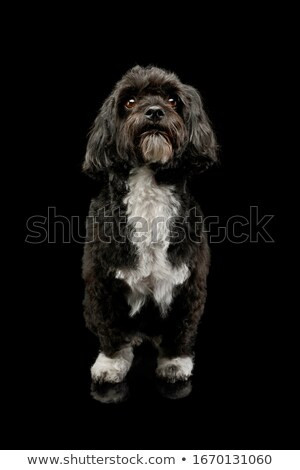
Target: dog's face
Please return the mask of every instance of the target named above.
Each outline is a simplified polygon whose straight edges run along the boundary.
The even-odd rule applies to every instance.
[[[155,67],[144,68],[137,66],[127,72],[117,84],[111,95],[104,103],[96,119],[89,140],[83,169],[93,175],[122,163],[130,167],[134,167],[146,163],[156,163],[170,166],[184,156],[197,157],[207,166],[216,160],[216,145],[215,138],[198,92],[192,87],[181,83],[176,75]]]
[[[188,138],[188,132],[184,122],[182,102],[179,97],[180,91],[176,80],[172,80],[164,74],[153,69],[145,75],[146,80],[137,80],[137,74],[132,74],[133,80],[129,80],[127,75],[120,90],[120,94],[117,98],[118,105],[116,137],[117,147],[120,155],[130,155],[147,162],[157,162],[166,163],[176,154],[182,150]]]

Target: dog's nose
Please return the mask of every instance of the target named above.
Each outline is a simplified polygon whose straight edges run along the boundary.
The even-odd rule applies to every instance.
[[[150,106],[147,110],[145,114],[145,115],[148,119],[155,120],[160,120],[165,114],[164,110],[159,106]]]

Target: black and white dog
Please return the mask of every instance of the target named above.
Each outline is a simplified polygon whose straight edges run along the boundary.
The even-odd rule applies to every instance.
[[[217,160],[216,153],[217,147],[214,135],[199,94],[193,87],[181,83],[175,74],[150,66],[145,68],[137,66],[127,72],[104,103],[96,119],[89,138],[83,169],[88,174],[101,180],[101,192],[98,198],[92,200],[87,225],[87,238],[83,261],[83,275],[86,285],[84,304],[86,325],[100,340],[100,352],[91,370],[93,381],[116,383],[124,379],[131,366],[134,357],[133,350],[145,338],[151,339],[158,349],[157,376],[171,382],[188,379],[192,375],[194,346],[199,320],[203,312],[206,296],[206,282],[209,266],[209,250],[204,232],[199,221],[202,214],[199,206],[190,193],[189,184],[191,177],[204,170]]]

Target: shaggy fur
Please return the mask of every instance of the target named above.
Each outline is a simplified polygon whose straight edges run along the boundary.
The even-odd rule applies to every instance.
[[[127,72],[104,103],[95,121],[88,143],[83,170],[101,182],[101,192],[98,198],[92,200],[87,225],[87,236],[83,261],[83,275],[86,285],[84,308],[87,327],[99,338],[101,351],[91,371],[93,380],[100,382],[121,382],[129,370],[133,357],[132,348],[145,337],[152,339],[159,347],[157,375],[171,382],[188,379],[192,373],[194,345],[198,323],[203,312],[206,296],[206,281],[209,265],[209,250],[204,232],[195,217],[202,216],[201,209],[189,191],[190,178],[203,171],[216,161],[216,141],[199,94],[193,87],[182,84],[175,74],[153,67],[144,68],[137,66]]]

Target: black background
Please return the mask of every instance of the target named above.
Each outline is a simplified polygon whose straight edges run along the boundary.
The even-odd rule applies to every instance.
[[[281,63],[280,38],[275,28],[266,29],[264,19],[241,12],[239,21],[221,31],[210,13],[194,20],[192,12],[169,11],[164,17],[158,12],[144,24],[145,12],[133,19],[131,10],[125,8],[119,15],[123,24],[116,28],[113,12],[90,13],[79,20],[72,16],[39,11],[38,18],[19,31],[14,59],[17,102],[14,121],[20,144],[20,186],[14,190],[17,202],[15,210],[24,215],[21,237],[23,254],[21,266],[17,268],[17,292],[12,294],[12,328],[9,334],[9,368],[13,376],[7,387],[9,419],[5,425],[5,448],[89,448],[150,449],[203,448],[236,449],[293,448],[297,439],[291,427],[295,414],[293,398],[292,345],[288,338],[291,313],[283,312],[282,257],[280,227],[281,157],[275,137],[280,132],[274,95]],[[268,227],[275,243],[266,244],[260,239],[258,243],[233,244],[228,241],[212,245],[212,259],[207,307],[199,332],[192,394],[183,400],[171,400],[161,397],[152,380],[143,370],[130,378],[131,396],[127,402],[116,405],[105,405],[91,398],[89,368],[97,353],[97,342],[85,328],[82,313],[83,284],[81,278],[82,244],[63,244],[58,233],[57,243],[33,245],[24,242],[26,235],[26,220],[33,215],[47,216],[48,207],[56,207],[57,215],[80,216],[82,232],[90,200],[99,191],[98,184],[80,173],[88,132],[99,107],[117,81],[132,65],[149,63],[175,71],[181,79],[199,89],[218,137],[221,164],[199,178],[198,195],[205,215],[219,215],[222,221],[235,214],[249,217],[249,206],[259,206],[259,214],[275,214]]]

